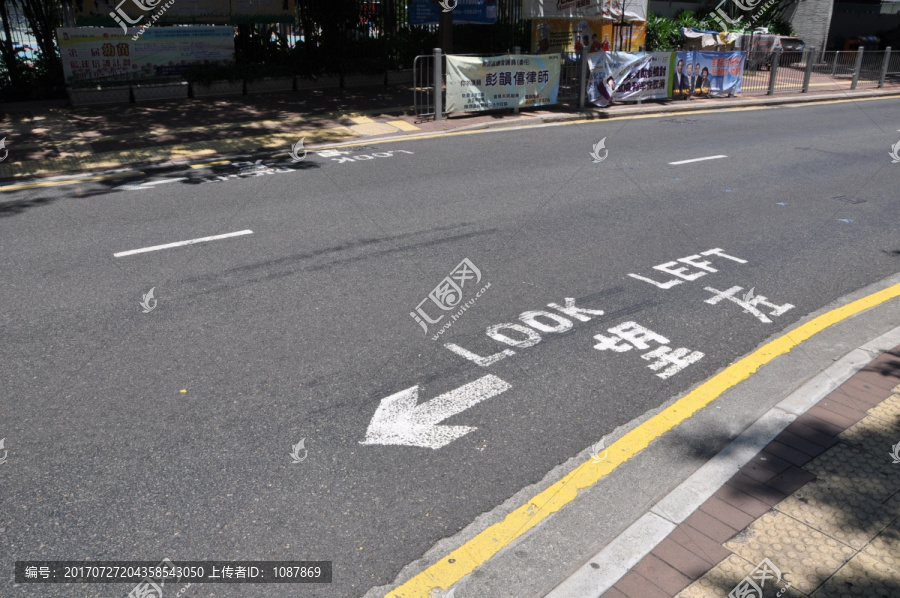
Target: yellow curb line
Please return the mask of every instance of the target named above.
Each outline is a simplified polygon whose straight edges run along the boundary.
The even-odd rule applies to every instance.
[[[125,173],[117,173],[106,175],[101,175],[76,179],[72,179],[61,181],[50,181],[38,183],[34,183],[15,185],[0,187],[0,192],[52,186],[58,186],[68,184],[73,184],[88,181],[102,180],[114,178],[126,177],[140,175],[145,173],[141,171],[134,171]]]
[[[694,413],[708,405],[729,389],[748,378],[762,366],[783,355],[821,331],[854,315],[900,296],[900,284],[896,284],[817,317],[765,345],[708,380],[666,409],[626,434],[608,448],[608,458],[599,464],[590,459],[507,515],[503,521],[492,525],[410,580],[386,594],[384,598],[429,598],[434,588],[447,589],[486,562],[495,554],[577,497],[579,491],[589,488],[650,445],[655,440],[690,418]]]

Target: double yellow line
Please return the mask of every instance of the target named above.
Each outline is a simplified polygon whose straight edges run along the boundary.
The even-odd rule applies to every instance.
[[[748,378],[762,366],[783,355],[821,331],[852,316],[900,296],[900,283],[819,316],[768,343],[707,381],[663,411],[642,424],[608,447],[608,459],[598,463],[589,460],[517,508],[502,521],[491,526],[425,570],[387,594],[384,598],[429,598],[434,588],[446,589],[481,566],[502,549],[575,499],[580,491],[589,488],[650,445],[654,441],[691,417],[731,388]]]

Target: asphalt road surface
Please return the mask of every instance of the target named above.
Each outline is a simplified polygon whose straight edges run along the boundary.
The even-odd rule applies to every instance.
[[[393,581],[401,568],[614,429],[684,393],[790,325],[840,296],[900,271],[900,167],[887,154],[900,135],[900,100],[892,99],[572,124],[381,143],[308,156],[299,164],[282,157],[0,193],[0,389],[0,433],[7,457],[0,469],[0,596],[125,596],[135,584],[13,584],[12,563],[25,560],[222,560],[333,561],[332,584],[193,584],[180,597],[355,597]],[[231,233],[241,234],[172,247],[161,246]]]

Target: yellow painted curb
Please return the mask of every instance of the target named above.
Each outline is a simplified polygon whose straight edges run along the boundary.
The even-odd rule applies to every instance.
[[[762,366],[787,353],[822,330],[863,311],[900,296],[900,283],[821,315],[768,343],[708,380],[666,409],[626,434],[608,448],[608,458],[601,462],[587,461],[512,512],[502,521],[492,525],[440,560],[394,590],[386,594],[384,598],[430,598],[433,588],[447,589],[466,575],[471,573],[507,545],[576,498],[579,492],[590,487],[646,448],[649,444],[688,419],[696,412],[709,404],[729,389],[748,378]]]

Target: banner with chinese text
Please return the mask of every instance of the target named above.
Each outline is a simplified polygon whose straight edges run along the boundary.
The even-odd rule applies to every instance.
[[[154,27],[145,30],[137,40],[132,39],[140,29],[136,27],[129,29],[126,35],[121,28],[60,28],[57,31],[66,82],[78,80],[123,79],[133,80],[157,76],[176,75],[192,67],[204,64],[223,64],[234,60],[234,35],[232,27]]]
[[[689,97],[717,97],[733,95],[741,91],[745,54],[741,52],[719,52],[685,51],[676,53],[676,61],[674,69],[672,98],[685,99]]]
[[[602,18],[610,20],[621,20],[624,5],[625,20],[647,21],[647,0],[523,0],[523,18],[527,19],[542,18]]]
[[[556,54],[542,55],[504,55],[491,57],[447,56],[446,104],[448,112],[470,112],[530,106],[545,106],[557,103],[560,80],[560,56]]]
[[[665,99],[671,95],[673,79],[671,75],[674,59],[673,52],[636,53],[614,52],[600,52],[588,55],[590,76],[587,92],[588,100],[593,104],[604,107],[617,100],[633,101],[655,99]]]
[[[457,0],[457,5],[452,11],[452,19],[454,24],[495,24],[498,17],[498,0]],[[409,0],[409,25],[431,25],[439,23],[440,15],[443,9],[438,0]],[[448,6],[452,6],[452,0],[448,0]]]
[[[533,19],[532,24],[532,50],[538,53],[547,53],[578,54],[582,45],[590,53],[619,50],[636,53],[645,43],[646,35],[646,22],[632,22],[630,27],[615,28],[612,21],[599,20],[550,19]]]

